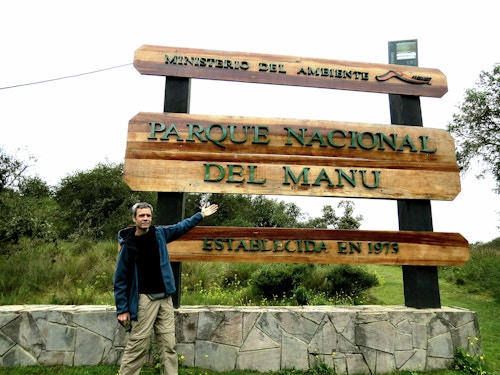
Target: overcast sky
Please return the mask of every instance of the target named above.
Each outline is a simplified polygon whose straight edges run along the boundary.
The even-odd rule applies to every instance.
[[[427,1],[412,2],[392,1],[246,1],[87,1],[17,0],[0,4],[1,66],[0,89],[0,146],[17,155],[32,155],[38,159],[31,171],[52,185],[58,184],[62,178],[77,171],[90,169],[100,162],[122,162],[125,152],[128,121],[139,112],[161,112],[163,108],[164,77],[141,76],[132,66],[134,51],[143,44],[273,54],[339,60],[388,63],[388,41],[418,39],[419,66],[438,69],[447,76],[449,92],[442,98],[421,98],[423,121],[426,127],[444,129],[464,96],[465,89],[473,87],[481,71],[491,69],[495,63],[500,62],[497,20],[500,5],[497,1],[449,2]],[[388,95],[383,94],[200,80],[192,80],[191,113],[204,114],[331,120],[390,124]],[[493,193],[494,181],[490,178],[476,180],[477,168],[462,179],[462,193],[452,202],[432,202],[434,230],[441,232],[459,232],[471,242],[491,240],[499,236],[500,197]],[[397,230],[397,210],[395,201],[354,199],[357,214],[364,215],[362,230]],[[319,216],[325,204],[337,205],[337,198],[289,197],[280,196],[275,198],[296,202],[311,216]],[[32,85],[23,85],[47,80],[53,81]]]

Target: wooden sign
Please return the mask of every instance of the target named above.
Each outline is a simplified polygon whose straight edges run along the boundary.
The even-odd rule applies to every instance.
[[[168,245],[171,261],[236,262],[287,263],[345,264],[426,265],[464,265],[469,257],[469,244],[459,233],[437,233],[433,232],[336,230],[320,229],[210,227],[196,227],[180,238]]]
[[[130,120],[124,167],[124,181],[134,190],[177,192],[233,193],[250,194],[355,197],[395,199],[431,199],[452,200],[460,191],[460,180],[453,139],[448,133],[442,130],[419,127],[307,120],[211,116],[171,113],[140,113]]]
[[[264,54],[246,53],[144,45],[136,50],[134,58],[134,66],[142,74],[258,83],[311,87],[394,94],[435,97],[442,97],[448,90],[446,76],[436,69],[397,65],[356,62]]]

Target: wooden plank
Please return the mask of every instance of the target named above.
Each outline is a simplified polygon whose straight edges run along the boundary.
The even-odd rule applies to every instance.
[[[441,97],[448,91],[446,76],[436,69],[388,64],[369,63],[278,55],[234,52],[199,49],[143,45],[135,51],[134,66],[141,74],[219,80],[299,86],[407,95],[435,97]]]
[[[207,227],[201,226],[195,228],[177,240],[168,244],[171,261],[236,262],[288,263],[343,264],[427,265],[464,265],[469,257],[469,246],[467,240],[458,233],[447,233],[400,231],[375,231],[281,228],[248,228],[226,227]]]
[[[442,130],[418,127],[304,120],[209,116],[166,113],[141,113],[130,120],[124,169],[124,180],[134,190],[190,192],[294,195],[380,198],[391,199],[434,199],[453,200],[460,191],[460,181],[453,140],[449,134]]]

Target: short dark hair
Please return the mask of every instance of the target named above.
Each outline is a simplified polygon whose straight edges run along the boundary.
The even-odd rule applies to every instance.
[[[146,202],[138,202],[132,206],[131,210],[133,217],[135,217],[138,209],[148,209],[148,207],[151,211],[151,213],[153,212],[153,208],[152,205]]]

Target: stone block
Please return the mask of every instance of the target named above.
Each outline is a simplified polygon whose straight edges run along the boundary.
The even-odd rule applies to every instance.
[[[416,349],[411,357],[398,368],[398,370],[405,371],[424,371],[426,368],[427,354],[425,350],[421,349]]]
[[[396,331],[394,326],[386,321],[376,321],[371,323],[357,325],[355,330],[356,334],[356,339],[355,343],[356,345],[388,352],[394,352],[395,345]]]
[[[283,330],[300,339],[304,341],[309,342],[315,333],[319,325],[310,320],[305,318],[299,314],[290,310],[285,312],[278,312],[274,315],[276,319]]]
[[[235,370],[238,352],[237,347],[220,344],[208,341],[197,341],[195,345],[195,366],[214,370],[220,372]]]
[[[274,349],[261,350],[253,351],[247,351],[239,353],[236,365],[236,370],[249,370],[258,371],[263,373],[268,372],[278,372],[281,368],[281,348],[276,348]]]
[[[204,340],[209,341],[216,329],[223,320],[225,316],[221,313],[210,311],[200,311],[196,336],[198,340]]]
[[[75,346],[75,339],[76,331],[75,327],[61,325],[59,324],[48,323],[47,327],[46,340],[46,351],[73,351]]]
[[[401,350],[409,350],[413,349],[413,337],[412,335],[407,333],[397,332],[396,336],[395,349],[396,351]]]
[[[181,344],[177,344],[177,349],[176,349],[179,356],[182,357],[179,361],[179,366],[192,367],[196,366],[195,365],[195,344],[193,343],[185,343],[187,344],[179,343]]]
[[[104,359],[112,348],[112,341],[102,336],[83,328],[77,328],[74,363],[75,366],[95,365],[102,363]]]
[[[190,343],[194,343],[196,339],[196,335],[198,330],[198,321],[199,317],[197,312],[188,312],[184,313],[176,313],[176,337],[178,342]]]
[[[256,323],[256,327],[260,329],[275,342],[281,342],[281,330],[278,322],[275,317],[273,313],[269,312],[263,312],[260,316]]]
[[[211,337],[211,341],[223,344],[240,347],[243,341],[243,334],[242,330],[243,314],[239,312],[235,312],[227,311],[224,315],[223,320],[219,324],[216,329],[213,333]]]
[[[30,353],[29,351],[25,350],[21,347],[19,345],[15,345],[0,358],[2,367],[17,367],[34,366],[38,364],[37,358]]]
[[[361,375],[365,374],[369,375],[370,374],[370,370],[362,354],[346,354],[347,373],[350,374],[354,374]]]
[[[41,354],[38,358],[38,364],[45,366],[65,366],[70,367],[73,365],[74,357],[74,351],[46,351],[41,353]]]
[[[281,369],[290,369],[305,370],[309,368],[308,366],[309,362],[308,356],[307,343],[296,337],[288,333],[284,332],[282,336],[281,361]]]
[[[277,348],[281,348],[281,343],[275,341],[258,328],[254,328],[247,337],[240,348],[240,352],[263,350]]]
[[[426,350],[427,349],[428,331],[427,325],[419,323],[411,323],[412,325],[412,337],[413,347]]]
[[[433,337],[428,340],[428,344],[427,355],[431,357],[450,358],[454,358],[454,349],[453,349],[451,333],[450,332],[446,332],[442,334],[434,337]]]
[[[325,319],[321,324],[315,335],[313,337],[308,346],[309,353],[330,355],[337,351],[337,333],[333,325],[329,319]]]

